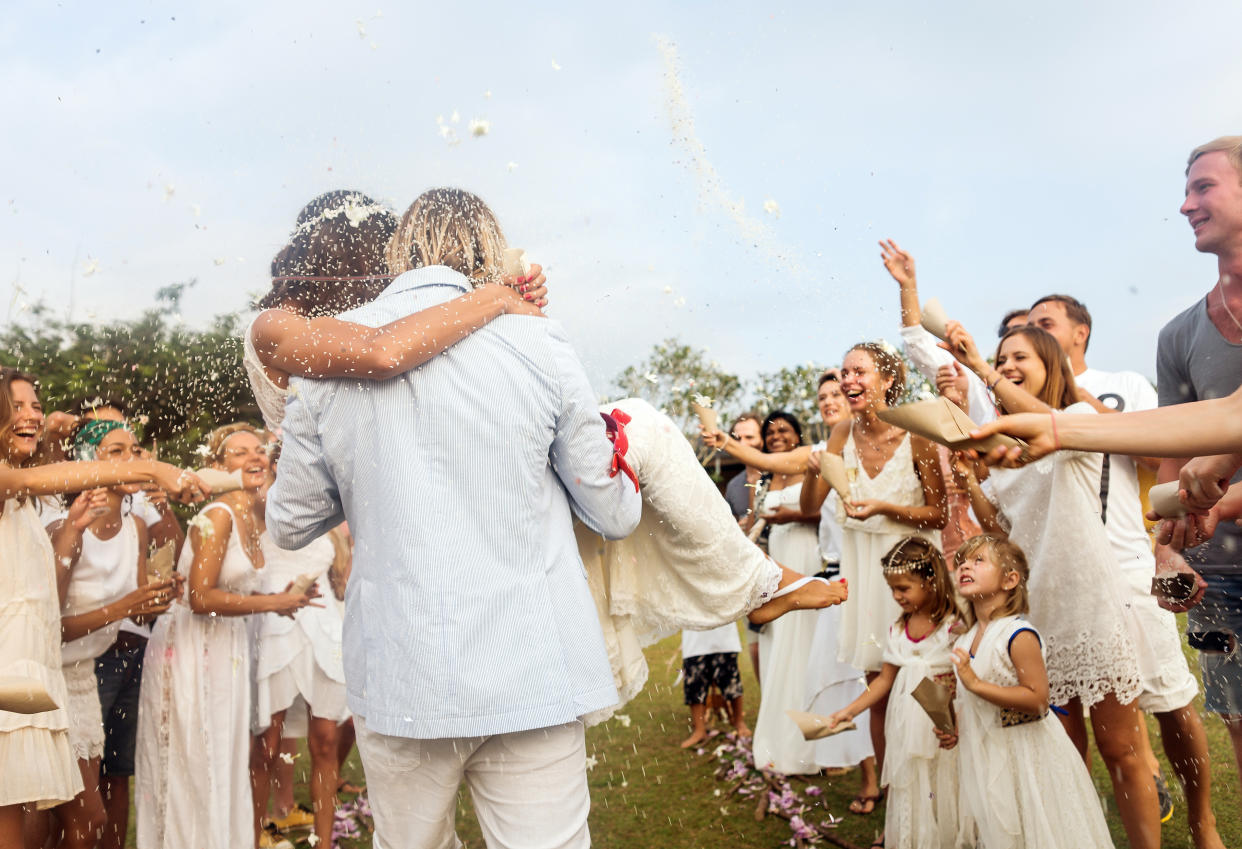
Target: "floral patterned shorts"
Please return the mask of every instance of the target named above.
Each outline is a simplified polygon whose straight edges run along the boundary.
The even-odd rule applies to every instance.
[[[740,697],[743,693],[737,662],[737,652],[716,653],[694,656],[683,660],[684,685],[684,704],[689,705],[706,704],[708,690],[713,684],[720,689],[726,701]]]

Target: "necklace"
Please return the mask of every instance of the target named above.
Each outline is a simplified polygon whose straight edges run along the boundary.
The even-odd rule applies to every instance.
[[[1218,293],[1222,307],[1223,307],[1237,329],[1241,335],[1242,333],[1242,322],[1240,322],[1229,307],[1224,295],[1223,287],[1218,287]]]

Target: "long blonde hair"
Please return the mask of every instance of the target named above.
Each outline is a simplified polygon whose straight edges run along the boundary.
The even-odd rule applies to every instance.
[[[501,275],[503,256],[507,243],[495,215],[478,196],[460,189],[450,188],[437,188],[426,191],[413,202],[402,217],[387,249],[387,261],[390,273],[396,275],[415,268],[444,265],[469,277],[477,283],[492,281]]]
[[[1029,594],[1028,590],[1029,566],[1025,554],[1019,546],[1005,539],[988,534],[981,534],[966,540],[958,549],[955,555],[955,565],[959,566],[969,557],[981,550],[986,550],[1002,575],[1012,572],[1018,575],[1020,580],[1017,586],[1009,592],[1005,600],[996,613],[996,617],[1029,614]],[[967,617],[972,625],[975,619],[972,605],[967,605]]]

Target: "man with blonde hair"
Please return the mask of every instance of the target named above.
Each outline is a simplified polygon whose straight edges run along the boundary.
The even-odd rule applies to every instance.
[[[1188,160],[1185,200],[1180,210],[1193,228],[1196,250],[1218,256],[1218,279],[1205,297],[1169,322],[1160,333],[1157,361],[1159,403],[1163,406],[1228,396],[1242,383],[1242,136],[1225,136],[1194,148]],[[1237,761],[1242,767],[1242,653],[1237,652],[1237,635],[1242,634],[1242,528],[1232,522],[1216,523],[1213,515],[1205,521],[1187,520],[1161,523],[1157,540],[1186,547],[1184,562],[1174,547],[1161,544],[1157,549],[1158,572],[1187,570],[1188,563],[1202,591],[1183,604],[1162,603],[1174,610],[1188,610],[1189,643],[1199,649],[1207,709],[1220,715],[1228,728]],[[1167,459],[1160,464],[1160,481],[1177,480],[1185,460]]]

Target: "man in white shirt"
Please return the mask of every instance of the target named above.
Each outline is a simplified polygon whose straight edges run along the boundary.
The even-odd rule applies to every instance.
[[[1144,524],[1138,469],[1141,464],[1154,472],[1160,463],[1156,458],[1109,454],[1104,457],[1100,486],[1101,509],[1108,537],[1122,571],[1127,601],[1137,623],[1136,644],[1144,686],[1138,702],[1142,710],[1158,718],[1164,749],[1186,791],[1190,826],[1197,834],[1216,833],[1210,803],[1210,784],[1201,777],[1209,761],[1204,727],[1192,703],[1199,686],[1187,664],[1174,614],[1160,608],[1150,589],[1156,566],[1151,539]],[[1084,358],[1091,336],[1091,317],[1085,306],[1072,296],[1055,294],[1038,299],[1029,311],[1029,322],[1053,335],[1068,358],[1078,386],[1094,397],[1085,398],[1103,414],[1153,409],[1159,405],[1156,391],[1147,379],[1135,372],[1106,372],[1089,368]],[[1171,817],[1172,800],[1160,779],[1162,820]],[[1148,755],[1153,769],[1159,771],[1154,755]]]

